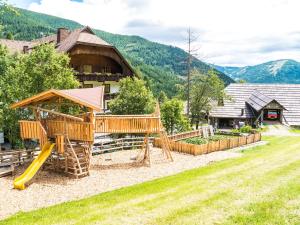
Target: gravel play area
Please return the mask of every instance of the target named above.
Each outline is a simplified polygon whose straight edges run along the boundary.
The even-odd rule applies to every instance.
[[[135,154],[131,151],[122,151],[103,155],[93,156],[90,176],[78,180],[69,178],[61,174],[49,171],[40,171],[35,177],[31,185],[26,189],[22,191],[13,189],[13,181],[14,177],[10,176],[8,177],[0,178],[0,219],[7,217],[20,211],[27,211],[64,202],[83,198],[100,193],[143,182],[170,175],[194,168],[204,166],[214,161],[218,161],[230,158],[239,157],[242,153],[230,151],[226,151],[214,152],[206,155],[194,156],[172,152],[174,162],[157,162],[152,164],[151,167],[124,167],[112,168],[108,166],[112,162],[118,161],[122,162],[122,157],[129,159]],[[26,165],[17,169],[15,177],[21,174],[26,169]],[[158,150],[153,148],[151,155],[159,155]],[[98,166],[101,164],[105,166]]]

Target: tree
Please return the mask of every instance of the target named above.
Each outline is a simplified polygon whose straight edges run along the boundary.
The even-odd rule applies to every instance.
[[[35,48],[30,54],[9,55],[6,49],[2,47],[0,49],[0,72],[2,73],[0,79],[0,102],[2,102],[2,106],[3,129],[6,136],[14,148],[19,145],[20,141],[19,137],[18,120],[22,118],[29,118],[31,114],[28,110],[24,110],[20,109],[16,110],[11,110],[10,105],[15,102],[52,88],[57,89],[66,89],[78,87],[79,83],[74,76],[72,70],[69,66],[70,59],[65,53],[57,53],[53,45],[42,45]]]
[[[154,111],[155,104],[155,100],[152,93],[149,89],[145,87],[144,81],[137,78],[132,78],[128,77],[120,80],[120,90],[118,96],[110,102],[109,106],[112,113],[115,114],[148,114]]]
[[[214,70],[210,70],[207,74],[200,74],[197,70],[193,70],[192,77],[191,100],[191,111],[193,123],[195,124],[197,129],[201,120],[206,116],[213,106],[212,102],[219,103],[226,97],[224,90],[224,84],[222,80],[218,76]]]
[[[11,13],[15,15],[19,15],[17,10],[9,4],[8,4],[6,0],[0,0],[0,16],[3,16],[4,13]],[[3,27],[1,23],[0,26],[0,31],[1,31]]]
[[[165,92],[163,91],[162,90],[159,94],[158,99],[159,104],[163,104],[164,102],[168,100],[168,98]]]
[[[162,122],[164,126],[169,134],[173,134],[175,132],[182,132],[190,129],[189,122],[187,118],[183,115],[184,109],[183,102],[175,98],[173,98],[173,99],[165,101],[161,106],[161,112]]]
[[[6,39],[11,40],[15,39],[14,38],[13,34],[10,32],[9,31],[6,35]]]
[[[188,28],[187,33],[187,42],[188,46],[187,53],[187,60],[186,64],[187,68],[187,94],[187,113],[188,117],[190,115],[190,111],[191,91],[191,67],[192,61],[196,55],[196,52],[199,50],[192,46],[197,40],[198,38],[190,28]]]

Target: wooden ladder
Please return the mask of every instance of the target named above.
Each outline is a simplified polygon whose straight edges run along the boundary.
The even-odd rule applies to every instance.
[[[72,176],[76,177],[77,178],[83,177],[89,175],[89,158],[87,155],[86,149],[81,145],[75,145],[74,147],[68,137],[66,137],[67,143],[67,145],[65,157],[65,172]]]

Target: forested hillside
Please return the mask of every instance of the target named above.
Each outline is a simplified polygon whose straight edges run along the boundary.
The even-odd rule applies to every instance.
[[[295,83],[300,84],[300,63],[295,60],[283,59],[281,60],[272,61],[257,65],[252,66],[240,67],[227,67],[215,66],[215,68],[223,72],[232,78],[236,80],[244,80],[251,83]]]
[[[94,29],[96,34],[108,42],[116,46],[134,67],[138,71],[143,75],[149,84],[154,94],[158,94],[159,90],[164,90],[168,96],[174,96],[176,93],[175,84],[184,84],[185,66],[184,62],[187,57],[187,55],[182,49],[153,42],[137,36],[133,36],[113,34],[106,32]],[[0,23],[4,25],[4,27],[1,38],[12,37],[17,40],[28,40],[55,33],[57,28],[61,27],[65,27],[70,29],[74,29],[83,26],[78,23],[69,20],[21,9],[18,9],[20,15],[4,14],[0,19]],[[206,73],[211,67],[197,59],[194,59],[192,66]],[[234,81],[223,73],[218,72],[219,76],[223,79],[226,84]]]

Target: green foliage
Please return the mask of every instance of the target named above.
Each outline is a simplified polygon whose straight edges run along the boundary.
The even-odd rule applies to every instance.
[[[236,129],[232,129],[231,132],[234,133],[250,133],[255,130],[251,127],[252,126],[246,125],[244,126],[240,127],[242,128]]]
[[[164,91],[162,91],[159,93],[158,100],[159,104],[162,104],[168,100],[168,98]]]
[[[204,117],[211,109],[213,107],[212,102],[218,102],[222,100],[226,97],[224,90],[224,84],[222,80],[217,75],[214,70],[210,70],[207,75],[203,74],[196,70],[193,70],[192,74],[191,87],[191,93],[190,97],[191,111],[193,121],[198,128],[199,123]]]
[[[73,75],[73,71],[69,68],[69,57],[65,54],[56,52],[53,45],[41,45],[28,54],[14,55],[9,55],[6,49],[2,45],[0,48],[0,102],[2,102],[2,117],[4,133],[13,147],[17,147],[20,142],[19,137],[18,120],[29,118],[31,114],[28,110],[24,110],[20,109],[16,110],[11,110],[10,105],[15,102],[52,88],[59,89],[65,89],[78,87],[79,83]]]
[[[128,78],[121,79],[120,84],[120,90],[118,96],[109,103],[110,109],[113,114],[147,114],[154,112],[155,101],[153,96],[150,90],[145,87],[145,82],[137,78]]]
[[[191,129],[189,123],[188,119],[183,115],[184,109],[183,102],[175,98],[174,98],[164,102],[161,106],[161,115],[163,124],[169,134],[173,134],[175,132],[181,132],[186,131]]]
[[[241,133],[250,133],[251,132],[253,128],[251,126],[247,125],[246,125],[244,126],[243,126],[239,129]]]
[[[141,75],[155,96],[157,97],[161,90],[165,91],[168,97],[172,97],[178,94],[177,89],[174,87],[179,84],[183,85],[185,83],[184,78],[186,74],[186,70],[185,61],[187,57],[187,53],[181,49],[176,47],[161,44],[149,41],[143,38],[137,36],[119,35],[98,30],[94,30],[97,35],[108,42],[116,46],[125,57]],[[2,36],[6,38],[6,34],[10,32],[16,40],[30,40],[55,33],[57,28],[64,27],[71,29],[75,29],[81,27],[81,25],[73,21],[60,18],[30,11],[22,9],[18,9],[21,15],[17,16],[7,13],[0,17],[0,23],[5,24]],[[192,64],[192,68],[195,68],[205,74],[212,67],[195,58]],[[233,80],[224,74],[216,70],[216,72],[226,84],[233,82]]]
[[[217,141],[227,139],[229,139],[237,136],[227,135],[216,134],[216,135],[208,137],[208,138],[199,137],[195,137],[183,140],[187,143],[199,145],[208,143],[209,142]]]
[[[208,139],[203,138],[199,137],[192,137],[194,138],[185,139],[184,142],[191,144],[199,145],[208,143]]]

